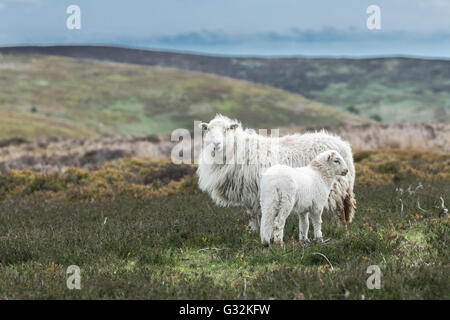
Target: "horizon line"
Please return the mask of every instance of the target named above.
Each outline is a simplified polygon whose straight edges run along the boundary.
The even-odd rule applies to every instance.
[[[403,59],[432,60],[443,61],[450,61],[450,57],[440,56],[428,56],[397,53],[399,54],[361,55],[313,55],[291,54],[270,55],[268,54],[242,54],[212,53],[201,51],[176,49],[152,47],[146,47],[134,45],[103,43],[64,43],[50,44],[46,43],[34,44],[7,44],[0,45],[0,49],[5,48],[30,48],[34,47],[38,48],[53,47],[98,47],[115,48],[133,50],[137,50],[153,52],[179,54],[211,57],[224,58],[251,59],[290,59],[294,58],[313,59],[336,59],[357,60],[380,59],[398,58]]]

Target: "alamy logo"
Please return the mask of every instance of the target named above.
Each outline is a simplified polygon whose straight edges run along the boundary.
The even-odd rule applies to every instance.
[[[368,267],[366,272],[367,274],[371,274],[367,280],[366,282],[367,288],[371,290],[376,289],[381,289],[381,271],[378,265],[372,265]]]
[[[71,5],[67,8],[66,13],[71,15],[67,18],[66,25],[69,30],[80,29],[81,29],[81,10],[79,6],[77,5]]]
[[[80,290],[81,288],[81,272],[80,267],[75,265],[72,265],[67,268],[66,273],[66,274],[70,274],[70,275],[67,280],[66,284],[68,289],[71,290],[75,289]]]
[[[379,6],[377,5],[371,5],[367,8],[366,13],[371,15],[367,18],[366,26],[367,25],[368,30],[380,30],[381,28],[381,10]]]

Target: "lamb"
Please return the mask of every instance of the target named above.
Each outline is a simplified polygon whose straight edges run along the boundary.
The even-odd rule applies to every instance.
[[[275,165],[266,170],[261,179],[261,185],[260,200],[262,213],[260,235],[263,245],[267,245],[272,242],[282,244],[285,222],[292,211],[299,215],[299,240],[308,243],[309,217],[310,212],[314,231],[314,239],[323,243],[321,227],[323,210],[327,202],[333,183],[338,176],[345,176],[349,171],[345,162],[341,155],[334,149],[320,153],[307,167],[294,168],[284,165]]]
[[[339,177],[334,184],[327,203],[327,208],[332,211],[344,227],[353,219],[355,204],[353,191],[355,174],[352,152],[350,145],[339,137],[323,131],[311,133],[289,135],[282,137],[272,137],[259,134],[252,130],[243,129],[240,122],[218,114],[208,123],[201,123],[200,126],[204,133],[202,148],[199,157],[197,173],[199,177],[199,188],[203,191],[209,193],[213,201],[220,206],[243,206],[246,210],[249,217],[251,230],[259,230],[260,207],[259,200],[259,188],[262,172],[277,163],[295,167],[305,166],[321,152],[332,149],[338,151],[344,159],[349,170],[348,176]]]

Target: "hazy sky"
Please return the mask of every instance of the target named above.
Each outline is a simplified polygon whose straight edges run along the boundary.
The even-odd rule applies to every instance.
[[[450,57],[450,0],[264,0],[70,0],[0,0],[0,45],[77,43],[122,45],[224,54],[293,55],[379,55],[396,54]],[[71,3],[81,7],[81,30],[67,30],[66,25],[66,9]],[[367,30],[366,25],[366,9],[371,3],[381,7],[381,30]]]

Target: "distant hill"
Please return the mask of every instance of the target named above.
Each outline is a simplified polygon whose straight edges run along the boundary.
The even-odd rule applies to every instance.
[[[111,47],[93,46],[57,46],[55,47],[22,47],[0,48],[0,53],[35,53],[82,58],[88,58],[146,65],[155,65],[211,73],[268,85],[302,95],[307,98],[344,109],[385,122],[411,122],[434,120],[450,122],[450,60],[431,60],[408,58],[340,59],[284,58],[240,58],[220,57]]]
[[[84,59],[26,54],[4,54],[0,56],[0,139],[15,137],[64,136],[86,137],[102,134],[142,135],[168,133],[177,128],[186,128],[193,131],[193,120],[210,120],[217,112],[241,119],[246,126],[265,128],[301,126],[328,126],[367,123],[362,118],[285,91],[266,86],[205,73],[159,67],[134,65]]]

